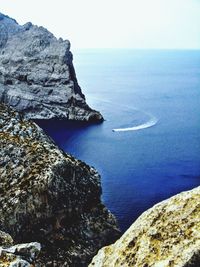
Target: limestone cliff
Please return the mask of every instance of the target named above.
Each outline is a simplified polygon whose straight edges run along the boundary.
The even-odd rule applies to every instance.
[[[70,44],[68,40],[56,39],[54,35],[44,28],[33,25],[30,23],[21,26],[13,19],[0,13],[0,101],[12,106],[15,110],[20,111],[28,118],[40,119],[59,118],[65,118],[70,120],[99,121],[103,119],[100,113],[91,109],[85,102],[85,98],[78,83],[72,61],[73,57],[70,51]]]
[[[36,124],[25,119],[17,112],[7,107],[3,104],[0,104],[0,219],[0,230],[7,232],[12,235],[15,241],[20,243],[36,241],[41,243],[42,249],[37,266],[85,266],[99,248],[114,241],[119,234],[115,219],[112,215],[101,202],[100,198],[101,194],[100,177],[95,169],[76,159],[60,150],[44,133]]]
[[[89,266],[92,267],[127,267],[127,266],[142,267],[196,267],[200,266],[200,187],[199,187],[190,191],[181,193],[171,198],[156,205],[152,208],[142,214],[120,239],[113,245],[105,247],[99,251]]]

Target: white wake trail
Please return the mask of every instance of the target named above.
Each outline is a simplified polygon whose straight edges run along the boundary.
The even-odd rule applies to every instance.
[[[92,96],[91,99],[104,103],[109,104],[113,106],[119,107],[119,106],[123,108],[124,110],[129,111],[140,112],[149,117],[149,120],[147,122],[143,123],[140,124],[135,126],[122,128],[115,128],[111,130],[114,132],[118,132],[135,131],[144,129],[149,128],[157,124],[158,120],[158,119],[151,114],[146,112],[142,111],[139,109],[135,107],[132,107],[125,105],[117,103],[117,104],[112,102],[109,100]]]
[[[133,131],[141,130],[147,128],[154,126],[158,121],[156,118],[153,118],[147,122],[136,126],[124,128],[117,128],[112,130],[112,131],[117,132]]]

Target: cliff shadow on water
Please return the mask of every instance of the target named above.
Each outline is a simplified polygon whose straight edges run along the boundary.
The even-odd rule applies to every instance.
[[[64,119],[52,119],[48,120],[42,119],[37,119],[33,121],[46,132],[55,142],[61,149],[64,149],[66,144],[69,139],[75,137],[73,136],[78,136],[89,130],[96,128],[101,128],[102,126],[103,121],[90,120],[89,122],[87,121],[68,121]]]

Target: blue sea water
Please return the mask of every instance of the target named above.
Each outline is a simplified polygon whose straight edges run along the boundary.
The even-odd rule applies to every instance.
[[[102,199],[107,206],[116,216],[123,231],[127,229],[140,214],[154,204],[179,192],[190,189],[200,184],[200,51],[168,50],[80,50],[74,52],[74,63],[79,82],[90,106],[101,111],[105,119],[105,123],[89,126],[78,123],[52,122],[38,122],[61,148],[93,166],[99,171],[102,177],[103,194]],[[113,129],[120,129],[120,131],[113,131]]]

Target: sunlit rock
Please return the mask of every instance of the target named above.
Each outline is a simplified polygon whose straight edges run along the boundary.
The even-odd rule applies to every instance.
[[[186,192],[181,193],[171,198],[156,205],[142,214],[136,221],[116,243],[110,246],[105,247],[98,252],[97,256],[94,257],[90,267],[126,267],[130,266],[139,267],[168,267],[172,266],[183,267],[195,267],[200,266],[200,187],[196,188],[196,189]]]

